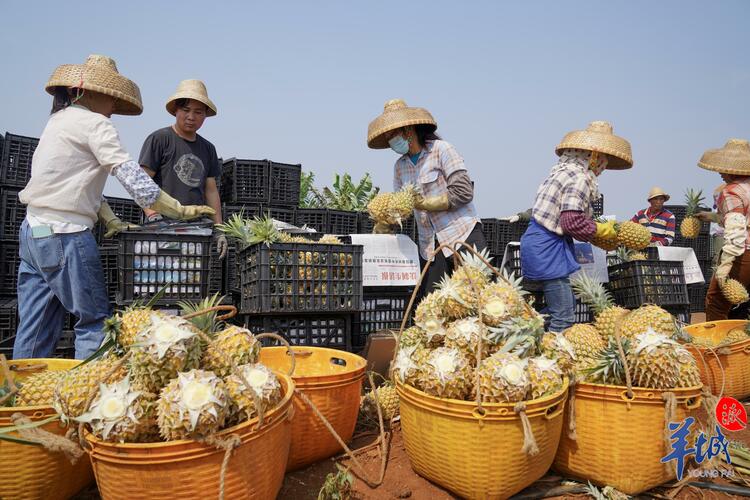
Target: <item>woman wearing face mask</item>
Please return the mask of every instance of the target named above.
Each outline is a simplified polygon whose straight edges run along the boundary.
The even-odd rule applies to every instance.
[[[427,109],[408,107],[402,99],[393,99],[385,104],[383,113],[369,124],[367,143],[371,149],[384,149],[389,147],[399,155],[394,167],[394,181],[393,186],[396,191],[409,184],[416,186],[418,193],[414,213],[418,234],[418,244],[423,266],[427,260],[432,259],[435,249],[442,244],[452,245],[457,242],[465,242],[481,251],[486,248],[486,243],[473,201],[473,186],[462,158],[453,146],[436,135],[437,124]],[[421,288],[422,295],[433,290],[444,275],[453,269],[453,262],[447,259],[453,254],[448,248],[436,254]],[[377,224],[374,232],[385,233],[392,232],[392,228],[384,224]]]
[[[613,222],[599,223],[593,220],[592,202],[599,198],[597,178],[605,169],[629,169],[633,164],[630,144],[626,140],[614,135],[610,123],[598,121],[591,123],[586,130],[574,131],[566,135],[556,149],[559,160],[537,192],[529,227],[521,239],[521,265],[524,278],[542,282],[551,331],[560,332],[574,324],[575,300],[568,277],[581,268],[575,258],[573,239],[586,242],[595,236],[606,237],[614,235]]]

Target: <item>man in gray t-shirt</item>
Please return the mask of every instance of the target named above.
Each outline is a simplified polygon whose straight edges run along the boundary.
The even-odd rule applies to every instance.
[[[222,174],[215,147],[208,140],[197,134],[207,116],[216,116],[216,107],[208,97],[205,85],[200,80],[184,80],[179,85],[177,91],[166,103],[166,110],[177,118],[173,125],[158,130],[149,135],[142,146],[139,162],[143,168],[165,192],[174,197],[184,205],[207,205],[215,210],[214,224],[222,223],[221,202],[216,180]],[[217,247],[222,259],[226,253],[227,243],[224,235],[220,233],[217,237]],[[159,216],[154,212],[144,208],[148,221],[157,220]]]

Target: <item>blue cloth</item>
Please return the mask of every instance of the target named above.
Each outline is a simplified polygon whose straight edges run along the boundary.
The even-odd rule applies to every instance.
[[[34,238],[28,223],[24,221],[20,230],[19,256],[21,260],[18,273],[18,298],[19,324],[14,345],[13,359],[51,357],[62,334],[65,309],[75,315],[78,320],[75,326],[75,356],[79,359],[86,358],[98,349],[103,339],[103,322],[111,313],[99,252],[93,234],[87,231]]]
[[[524,278],[537,281],[550,280],[567,277],[580,269],[580,265],[576,262],[573,241],[569,236],[560,236],[538,224],[532,219],[527,230],[521,238],[520,254],[521,258],[521,270]]]
[[[549,316],[549,323],[548,330],[556,332],[562,332],[574,324],[575,320],[575,298],[570,284],[569,277],[547,280],[542,282],[546,307],[540,312]]]
[[[420,152],[409,156],[411,160],[414,165],[417,165],[418,160],[421,154],[421,150]]]

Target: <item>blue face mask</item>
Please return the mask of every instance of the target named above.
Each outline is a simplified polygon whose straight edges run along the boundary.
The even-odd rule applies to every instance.
[[[406,154],[409,150],[409,142],[402,137],[401,135],[397,135],[392,138],[388,141],[389,145],[393,151],[401,155]]]

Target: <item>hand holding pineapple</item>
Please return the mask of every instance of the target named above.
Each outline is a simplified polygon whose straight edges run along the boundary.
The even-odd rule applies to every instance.
[[[379,193],[371,200],[367,207],[369,214],[379,227],[397,225],[401,226],[403,221],[413,214],[418,193],[413,185],[410,184],[403,187],[400,191],[393,193]]]
[[[592,244],[608,251],[614,250],[621,246],[633,250],[643,250],[651,243],[651,233],[647,228],[637,223],[630,221],[621,222],[597,220],[597,231],[591,241]]]

